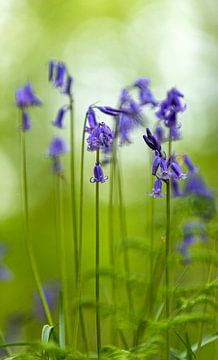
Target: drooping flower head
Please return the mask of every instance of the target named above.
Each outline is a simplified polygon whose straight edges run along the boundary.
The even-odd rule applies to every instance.
[[[158,105],[158,104],[153,95],[149,87],[150,85],[150,81],[148,78],[142,77],[135,81],[134,86],[138,88],[139,90],[139,95],[140,103],[141,105],[145,105],[149,104],[153,106],[154,107]]]
[[[180,126],[177,117],[178,113],[181,113],[185,111],[186,107],[187,106],[182,104],[181,100],[184,96],[180,91],[175,88],[173,88],[169,91],[168,91],[166,99],[161,102],[159,106],[159,110],[156,112],[156,116],[160,119],[163,120],[165,126],[169,128],[170,128],[171,137],[173,140],[177,140],[181,137]]]
[[[120,112],[119,117],[118,115],[116,119],[117,121],[117,134],[115,134],[119,137],[121,145],[127,143],[131,143],[130,135],[134,129],[138,127],[143,125],[142,109],[140,105],[132,98],[126,89],[121,90],[120,101]]]
[[[26,83],[23,88],[18,88],[16,91],[16,106],[21,109],[22,113],[21,118],[21,130],[25,132],[31,129],[32,125],[31,126],[30,116],[27,110],[27,108],[34,106],[38,106],[42,105],[42,102],[35,94],[30,83]]]
[[[64,153],[68,152],[68,149],[65,143],[64,139],[63,139],[60,137],[54,137],[50,144],[48,152],[48,155],[52,158],[53,164],[53,171],[58,174],[61,174],[63,171],[62,165],[60,159],[60,155],[64,154]]]
[[[25,108],[30,106],[38,106],[42,105],[42,102],[35,94],[30,83],[26,83],[23,88],[18,88],[16,91],[16,103],[17,107],[21,108]]]
[[[49,65],[48,74],[48,78],[49,82],[52,82],[54,87],[60,89],[61,93],[62,93],[71,97],[72,96],[72,92],[73,78],[69,73],[67,67],[65,63],[61,61],[50,60]]]
[[[103,121],[102,123],[98,123],[96,127],[91,131],[87,139],[88,149],[90,151],[94,151],[99,149],[105,152],[110,152],[113,141],[113,133],[109,126],[107,126]]]

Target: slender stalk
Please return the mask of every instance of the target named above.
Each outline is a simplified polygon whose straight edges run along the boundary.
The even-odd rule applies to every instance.
[[[66,332],[66,340],[69,344],[72,338],[71,323],[71,312],[69,302],[68,279],[67,281],[68,276],[67,265],[66,245],[64,232],[63,215],[63,210],[62,187],[62,183],[63,179],[61,177],[57,176],[57,204],[58,226],[58,237],[60,249],[59,248],[60,254],[60,266],[62,286],[62,290],[64,319]]]
[[[119,207],[120,212],[121,230],[122,238],[123,240],[127,240],[127,229],[126,218],[125,207],[123,197],[122,186],[121,171],[120,167],[116,166],[118,185],[118,189],[120,206]],[[129,260],[129,255],[128,248],[124,250],[124,266],[126,273],[126,275],[128,279],[126,283],[126,287],[128,299],[129,307],[129,312],[130,314],[134,314],[134,305],[132,293],[131,288],[129,282],[130,267]]]
[[[169,294],[170,280],[169,271],[170,273],[169,266],[169,256],[171,251],[170,234],[171,209],[171,205],[170,203],[171,197],[170,180],[167,180],[166,187],[166,228],[165,249],[165,309],[166,319],[169,319],[170,315],[170,301]],[[167,328],[166,337],[166,360],[170,359],[170,344],[169,331]],[[170,159],[172,149],[172,145],[171,132],[169,134],[168,152],[168,156]]]
[[[82,139],[81,153],[80,170],[80,198],[79,207],[80,205],[79,212],[80,216],[79,217],[79,232],[78,255],[78,278],[77,295],[79,304],[78,305],[78,311],[77,311],[75,316],[74,333],[74,347],[76,348],[77,343],[78,331],[79,319],[80,321],[81,329],[84,346],[86,353],[88,353],[88,341],[86,331],[85,323],[84,319],[83,312],[80,305],[81,295],[81,271],[82,263],[83,241],[83,208],[84,186],[84,161],[85,139],[85,130],[87,118],[87,116],[86,115],[83,128]]]
[[[78,286],[79,266],[78,245],[77,230],[77,226],[76,205],[76,201],[75,180],[75,159],[74,128],[74,121],[73,100],[73,96],[71,95],[69,96],[70,110],[70,142],[71,146],[70,163],[70,171],[71,177],[70,181],[71,185],[71,195],[72,215],[73,235],[74,247],[74,251],[75,273],[75,277],[76,287]]]
[[[44,293],[35,259],[34,255],[32,242],[30,233],[29,218],[29,213],[28,194],[27,175],[26,152],[25,135],[23,131],[20,131],[21,151],[21,164],[22,172],[21,170],[22,177],[21,181],[22,185],[23,197],[24,215],[25,219],[25,235],[24,237],[30,263],[31,268],[36,285],[39,296],[46,316],[49,326],[53,326],[52,318],[46,298]]]
[[[99,303],[100,297],[99,276],[99,272],[100,252],[100,243],[99,222],[99,183],[97,180],[96,185],[96,331],[97,349],[98,359],[100,355],[101,345],[101,332],[100,313],[100,301]],[[97,150],[96,155],[96,162],[99,162],[99,150]]]

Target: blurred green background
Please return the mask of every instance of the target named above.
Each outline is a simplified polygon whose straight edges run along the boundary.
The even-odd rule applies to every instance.
[[[45,154],[52,135],[57,132],[51,125],[59,108],[66,100],[47,82],[47,69],[48,61],[53,58],[66,62],[74,78],[75,111],[77,156],[76,163],[78,168],[82,126],[85,112],[90,104],[98,101],[102,104],[116,106],[121,88],[130,84],[141,75],[151,78],[153,92],[158,100],[164,98],[166,91],[173,86],[177,86],[185,95],[187,111],[181,116],[183,139],[174,145],[178,152],[188,153],[202,171],[208,185],[212,187],[216,195],[218,184],[217,172],[218,158],[217,132],[218,128],[217,115],[218,79],[217,75],[218,45],[218,25],[217,18],[218,6],[216,0],[146,0],[0,0],[0,31],[1,35],[0,78],[0,118],[1,124],[0,139],[0,162],[1,166],[0,187],[1,196],[0,207],[1,242],[9,245],[4,263],[11,268],[14,277],[10,283],[0,282],[0,329],[4,329],[9,315],[19,312],[31,311],[34,286],[22,237],[22,207],[20,187],[20,163],[18,125],[18,112],[15,106],[15,89],[24,85],[25,81],[30,81],[38,96],[43,100],[44,107],[31,110],[33,129],[27,135],[28,159],[28,176],[30,196],[31,224],[36,255],[40,265],[40,270],[43,281],[57,278],[59,269],[55,239],[54,220],[53,179],[50,161]],[[142,140],[143,129],[139,129],[133,136],[133,145],[121,149],[129,234],[139,236],[145,233],[147,193],[151,190],[149,181],[148,152]],[[89,182],[94,161],[94,154],[86,153],[86,211],[85,230],[86,240],[84,258],[84,264],[88,269],[94,266],[93,234],[94,218],[93,212],[94,188]],[[102,262],[107,261],[107,225],[105,205],[108,193],[108,183],[101,187],[103,215],[101,232],[105,242],[102,250]],[[66,185],[65,196],[65,226],[69,228],[70,209],[69,190]],[[69,123],[66,118],[66,127],[62,132],[69,143]],[[67,176],[69,167],[69,154],[65,158],[65,165]],[[148,112],[147,116],[152,124],[153,116]],[[69,258],[72,251],[72,245],[69,240]]]

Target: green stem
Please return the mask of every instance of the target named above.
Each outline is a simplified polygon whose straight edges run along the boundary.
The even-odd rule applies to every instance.
[[[36,285],[39,296],[46,316],[49,325],[53,327],[53,323],[51,314],[44,293],[37,267],[33,251],[33,247],[31,237],[30,235],[29,216],[28,195],[27,176],[26,151],[25,135],[22,130],[20,133],[21,147],[21,159],[22,175],[23,195],[25,223],[25,241],[31,268]]]
[[[80,216],[79,217],[79,232],[78,255],[78,285],[77,289],[78,305],[78,311],[76,312],[74,328],[74,346],[76,349],[77,343],[78,331],[79,319],[80,321],[81,329],[84,346],[86,353],[88,353],[88,341],[86,331],[85,323],[82,309],[80,305],[81,295],[81,272],[82,264],[83,242],[83,208],[84,186],[84,161],[85,139],[85,130],[87,118],[87,116],[86,115],[83,128],[82,139],[81,155],[80,168],[80,198],[79,207],[80,205],[79,212]]]
[[[66,333],[66,338],[68,342],[70,342],[72,337],[71,330],[71,325],[70,321],[71,317],[71,314],[69,302],[68,279],[67,281],[68,276],[67,265],[67,258],[65,238],[64,231],[63,216],[63,212],[62,185],[62,178],[57,176],[57,199],[58,205],[57,203],[58,221],[59,226],[58,230],[59,232],[58,234],[60,250],[60,261],[62,286],[63,298],[63,305],[64,317]]]
[[[69,96],[70,110],[70,141],[71,147],[70,162],[71,180],[70,178],[71,188],[71,194],[72,216],[73,233],[74,245],[74,250],[75,272],[75,277],[76,287],[78,286],[79,266],[78,246],[77,229],[76,205],[76,201],[75,182],[75,160],[74,162],[75,156],[74,135],[74,121],[73,100],[73,96],[71,95]]]
[[[96,331],[97,349],[98,359],[100,355],[101,345],[101,332],[100,313],[100,297],[99,276],[99,272],[100,252],[100,247],[99,218],[99,183],[97,180],[96,185]],[[97,150],[96,155],[96,161],[98,164],[99,160],[99,150]]]
[[[166,187],[166,228],[165,249],[165,307],[166,319],[168,320],[170,316],[170,304],[169,291],[170,285],[169,266],[169,256],[171,251],[170,234],[171,211],[171,205],[170,203],[171,197],[170,180],[167,180]],[[170,344],[169,331],[167,328],[166,337],[166,360],[170,359]],[[169,135],[168,152],[168,156],[170,159],[172,148],[172,144],[171,133]]]
[[[121,171],[117,164],[116,169],[117,171],[118,189],[120,206],[119,207],[120,212],[121,230],[122,237],[123,241],[127,241],[127,231],[126,218],[125,207],[123,197],[122,186]],[[134,305],[132,293],[131,288],[129,282],[130,269],[128,248],[124,248],[124,266],[127,278],[126,287],[127,294],[128,298],[129,312],[130,314],[134,314]]]

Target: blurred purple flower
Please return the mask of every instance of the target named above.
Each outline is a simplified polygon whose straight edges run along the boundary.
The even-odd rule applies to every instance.
[[[165,126],[172,128],[174,128],[174,132],[177,125],[177,114],[180,112],[184,112],[186,108],[186,105],[182,105],[180,98],[183,98],[183,94],[178,90],[176,88],[172,88],[167,94],[167,95],[166,99],[161,102],[159,108],[158,113],[157,111],[156,116],[164,121]]]
[[[12,278],[12,274],[10,270],[3,264],[3,260],[5,256],[7,250],[5,245],[1,244],[0,245],[0,281],[4,281],[7,282],[11,280]]]
[[[16,103],[17,107],[24,108],[31,106],[38,106],[42,105],[42,103],[41,101],[35,94],[30,83],[26,83],[23,88],[18,88],[16,91]]]
[[[52,281],[45,284],[44,283],[43,289],[48,305],[49,308],[51,312],[54,312],[58,304],[58,298],[60,289],[60,285],[57,281]],[[45,312],[38,294],[35,290],[34,292],[33,297],[33,314],[36,319],[41,323],[45,322],[46,319]]]
[[[158,104],[149,88],[150,82],[150,80],[144,77],[142,77],[135,81],[134,86],[139,88],[139,94],[140,104],[143,105],[151,104],[154,107],[158,105]]]

